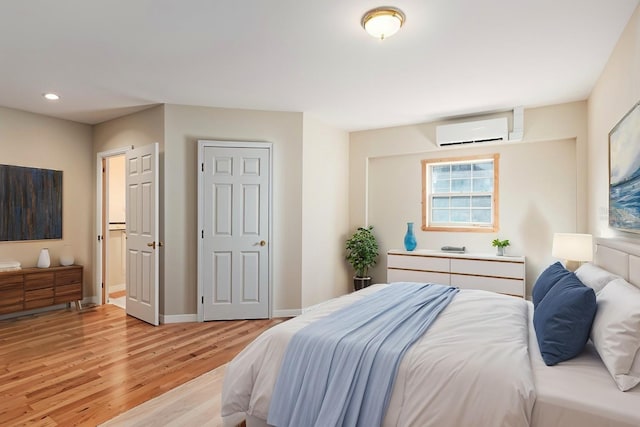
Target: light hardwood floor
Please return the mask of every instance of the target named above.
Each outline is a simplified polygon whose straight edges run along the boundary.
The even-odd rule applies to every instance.
[[[0,321],[0,425],[22,425],[59,426],[80,425],[95,426],[228,362],[243,348],[263,331],[285,319],[172,324],[155,327],[125,315],[123,309],[110,305],[86,308],[81,311],[63,310],[32,316]]]

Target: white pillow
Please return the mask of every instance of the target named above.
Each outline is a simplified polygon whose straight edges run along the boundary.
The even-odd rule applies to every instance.
[[[636,386],[640,381],[640,289],[636,288],[620,277],[607,284],[597,296],[597,311],[592,325],[591,338],[597,351],[621,391],[626,391]]]
[[[590,263],[583,263],[575,272],[575,273],[582,283],[593,289],[597,295],[609,282],[620,277],[618,276]]]

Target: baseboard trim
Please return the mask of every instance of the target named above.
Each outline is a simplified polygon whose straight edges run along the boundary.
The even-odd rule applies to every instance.
[[[295,317],[301,314],[303,312],[299,309],[286,309],[282,310],[274,310],[273,313],[273,317],[279,318],[280,317]]]
[[[159,314],[159,320],[161,324],[184,323],[194,322],[198,322],[197,314],[192,314],[170,315],[165,315]]]

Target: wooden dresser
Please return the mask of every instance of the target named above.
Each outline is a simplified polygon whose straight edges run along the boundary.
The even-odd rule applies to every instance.
[[[474,254],[470,253],[458,254],[424,250],[409,251],[390,250],[387,255],[387,279],[388,283],[397,282],[430,282],[454,286],[464,289],[475,289],[486,290],[525,298],[525,257],[499,256],[488,254]]]
[[[61,266],[46,268],[27,268],[15,271],[0,272],[0,314],[17,312],[75,301],[78,309],[83,296],[83,267],[78,265]]]

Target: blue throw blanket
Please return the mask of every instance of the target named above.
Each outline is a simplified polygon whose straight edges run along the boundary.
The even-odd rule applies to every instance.
[[[396,283],[368,296],[305,327],[293,336],[286,350],[272,397],[267,423],[278,427],[345,426],[380,427],[389,402],[397,370],[403,356],[410,346],[421,337],[458,291],[457,288],[432,284]]]

